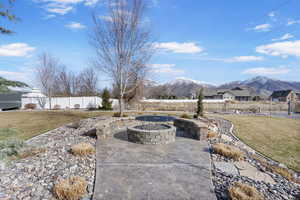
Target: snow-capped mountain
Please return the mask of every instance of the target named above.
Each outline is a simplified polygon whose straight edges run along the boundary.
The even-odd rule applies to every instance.
[[[169,82],[165,83],[165,85],[185,85],[194,84],[204,87],[216,87],[212,84],[211,84],[204,82],[191,79],[183,77],[178,77],[180,78],[176,78],[176,79]]]
[[[236,81],[221,85],[217,88],[228,89],[233,88],[238,86],[239,87],[244,87],[251,88],[258,94],[264,96],[269,96],[273,91],[280,90],[284,90],[291,89],[296,91],[300,91],[300,82],[288,81],[284,81],[270,78],[262,76],[258,76],[244,81]]]

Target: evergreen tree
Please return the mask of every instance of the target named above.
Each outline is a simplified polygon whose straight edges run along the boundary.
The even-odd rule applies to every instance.
[[[109,90],[105,88],[102,94],[102,105],[101,109],[106,110],[112,110],[112,102],[110,100],[110,94]]]
[[[1,17],[10,21],[13,21],[17,20],[14,14],[11,13],[9,8],[13,5],[11,4],[16,0],[8,0],[8,5],[5,5],[4,2],[0,2],[0,20],[1,18]],[[12,31],[0,25],[0,34],[9,34],[13,33]]]
[[[201,116],[202,117],[204,116],[204,112],[203,99],[204,99],[203,92],[203,88],[202,88],[199,93],[198,95],[197,110],[197,117]]]

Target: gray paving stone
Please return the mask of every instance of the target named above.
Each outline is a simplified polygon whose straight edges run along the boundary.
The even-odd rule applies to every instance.
[[[233,163],[225,162],[215,162],[214,164],[216,168],[223,172],[228,173],[226,174],[239,175],[239,173],[237,169]]]
[[[97,141],[97,156],[96,179],[95,190],[93,200],[108,199],[153,199],[157,200],[170,199],[174,200],[187,199],[215,200],[216,198],[213,189],[211,178],[211,165],[207,141],[197,141],[192,139],[177,137],[176,142],[166,145],[143,145],[127,142],[126,134],[102,141]]]

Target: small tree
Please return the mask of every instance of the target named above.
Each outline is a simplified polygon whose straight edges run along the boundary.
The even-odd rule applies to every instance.
[[[103,93],[102,94],[102,105],[101,109],[106,110],[112,110],[112,102],[110,100],[110,91],[109,93],[108,89],[104,89]]]
[[[203,92],[203,88],[202,88],[199,93],[198,95],[197,110],[197,117],[201,116],[202,117],[204,116],[204,112],[203,99],[204,99]]]

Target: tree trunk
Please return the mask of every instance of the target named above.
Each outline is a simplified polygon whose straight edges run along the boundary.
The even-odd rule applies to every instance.
[[[122,105],[123,95],[120,95],[119,100],[119,112],[121,118],[123,115],[123,106]]]

